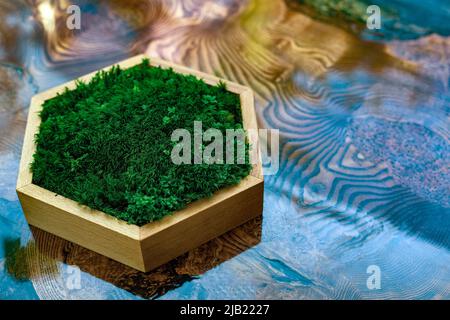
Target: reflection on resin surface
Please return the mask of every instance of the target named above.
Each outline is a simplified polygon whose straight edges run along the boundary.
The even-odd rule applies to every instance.
[[[396,15],[398,23],[376,35],[352,26],[359,20],[330,21],[323,11],[296,4],[294,0],[160,1],[0,1],[0,241],[0,298],[205,298],[308,299],[450,298],[450,262],[449,105],[450,40],[447,22],[450,17],[450,4],[440,0],[427,1],[426,10],[431,11],[426,19],[418,19],[417,12],[426,5],[421,1],[376,1],[385,11]],[[30,233],[14,190],[28,103],[33,94],[141,52],[178,63],[251,86],[255,93],[259,126],[281,129],[280,171],[275,175],[266,177],[263,220],[251,222],[150,273],[139,273],[80,247],[35,229]],[[82,11],[81,30],[70,30],[65,27],[66,7],[74,2]],[[381,289],[369,290],[366,284],[368,266],[377,265],[381,271]],[[81,278],[78,286],[68,285],[78,272]]]

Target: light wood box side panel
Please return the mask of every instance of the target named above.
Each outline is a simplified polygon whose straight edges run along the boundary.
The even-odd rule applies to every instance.
[[[24,188],[17,191],[24,213],[29,224],[86,248],[102,254],[110,258],[140,270],[144,270],[142,256],[140,248],[139,240],[113,230],[109,226],[90,221],[54,206],[34,196],[28,192],[24,192]]]
[[[241,109],[244,129],[247,131],[247,135],[250,146],[251,160],[254,160],[253,168],[250,174],[255,177],[259,179],[263,180],[263,174],[261,156],[260,151],[258,131],[258,126],[256,114],[254,106],[254,98],[253,91],[248,88],[240,94],[241,104]]]
[[[238,185],[228,187],[217,191],[211,197],[197,200],[189,204],[185,208],[178,211],[171,215],[169,215],[160,220],[152,222],[140,227],[140,239],[145,239],[163,230],[176,224],[182,224],[186,220],[190,219],[194,215],[200,212],[207,210],[221,202],[242,192],[243,192],[261,181],[261,180],[249,175],[241,181]]]
[[[263,202],[263,181],[255,179],[254,184],[246,189],[211,206],[197,212],[181,223],[174,224],[146,238],[141,241],[142,250],[144,257],[145,268],[148,270],[155,268],[168,261],[214,238],[219,236],[232,229],[262,214]]]
[[[42,107],[42,101],[34,96],[31,100],[27,120],[27,124],[24,137],[21,158],[19,166],[19,171],[16,185],[16,189],[17,189],[32,183],[32,173],[30,168],[36,148],[35,141],[35,135],[38,131],[40,123],[39,113]]]
[[[50,205],[87,221],[100,225],[128,237],[138,240],[139,238],[139,226],[129,224],[124,221],[118,219],[101,211],[95,210],[79,204],[75,201],[60,195],[34,184],[30,184],[18,190],[22,193],[37,199]]]

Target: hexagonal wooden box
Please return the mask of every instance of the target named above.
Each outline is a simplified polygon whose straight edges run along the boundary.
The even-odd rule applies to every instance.
[[[199,200],[189,204],[186,208],[166,217],[159,221],[149,223],[141,227],[132,225],[99,211],[81,205],[74,201],[38,186],[32,183],[32,174],[30,167],[36,147],[34,137],[39,129],[40,121],[39,113],[45,100],[52,98],[67,87],[72,90],[76,85],[75,80],[34,96],[31,101],[24,141],[16,190],[27,220],[29,224],[111,258],[141,271],[148,271],[232,229],[262,213],[263,193],[263,180],[261,162],[258,154],[258,163],[254,165],[250,175],[237,185],[220,190],[211,197]],[[151,65],[172,68],[178,73],[191,74],[203,79],[206,83],[214,85],[221,81],[225,82],[229,91],[240,95],[244,129],[257,129],[257,125],[252,92],[250,88],[191,69],[158,59],[150,58]],[[118,63],[124,69],[140,63],[145,56],[139,55]],[[248,135],[249,143],[258,150],[257,135]],[[79,78],[84,81],[90,80],[96,72]]]

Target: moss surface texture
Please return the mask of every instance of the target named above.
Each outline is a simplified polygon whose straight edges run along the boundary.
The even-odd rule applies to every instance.
[[[106,72],[100,72],[88,83],[77,82],[77,87],[44,102],[41,114],[41,124],[36,138],[37,148],[31,168],[33,173],[33,183],[68,198],[126,221],[131,224],[142,225],[159,219],[184,207],[189,203],[202,198],[211,196],[214,192],[224,187],[236,184],[250,172],[251,166],[248,162],[248,144],[246,149],[245,164],[174,164],[171,159],[171,152],[176,143],[170,139],[174,129],[185,128],[193,135],[195,121],[202,121],[203,130],[217,128],[225,135],[225,129],[242,129],[242,120],[239,96],[227,91],[224,85],[211,86],[193,76],[177,74],[174,70],[150,66],[147,59],[140,64],[125,70],[115,67]],[[202,150],[209,144],[203,141]],[[195,149],[191,147],[192,159]],[[234,140],[235,146],[240,142]]]

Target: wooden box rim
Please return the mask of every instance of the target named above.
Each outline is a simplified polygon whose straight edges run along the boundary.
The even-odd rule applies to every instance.
[[[192,216],[222,201],[256,185],[263,181],[262,169],[257,134],[248,135],[250,145],[256,149],[258,160],[253,166],[251,173],[237,185],[225,188],[218,191],[209,198],[200,199],[187,205],[184,209],[175,212],[157,221],[151,222],[143,226],[131,225],[124,221],[100,211],[79,204],[75,201],[57,194],[32,183],[32,173],[30,168],[36,148],[34,138],[39,129],[41,121],[39,113],[45,100],[49,99],[64,91],[66,87],[70,89],[76,88],[76,80],[89,81],[99,70],[98,70],[38,94],[31,99],[16,187],[16,191],[49,204],[66,212],[114,231],[130,238],[141,241],[165,229],[182,222]],[[238,94],[240,98],[244,130],[258,130],[253,98],[253,93],[251,89],[242,85],[160,59],[141,54],[109,66],[100,70],[107,70],[118,64],[123,69],[128,68],[140,63],[143,58],[149,58],[151,66],[159,66],[163,68],[172,68],[175,72],[194,75],[202,79],[208,84],[215,85],[220,81],[225,83],[228,91]]]

